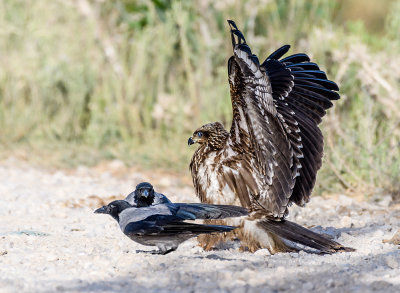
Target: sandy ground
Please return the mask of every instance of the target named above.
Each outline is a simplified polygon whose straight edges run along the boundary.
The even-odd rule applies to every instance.
[[[164,256],[145,254],[136,251],[153,249],[134,243],[123,235],[112,218],[104,215],[93,214],[94,208],[102,205],[102,200],[109,201],[112,195],[121,198],[130,192],[137,183],[146,180],[153,181],[157,190],[166,194],[172,200],[178,202],[192,202],[197,200],[188,181],[177,177],[153,173],[130,171],[128,176],[113,176],[123,167],[121,162],[113,162],[100,169],[78,168],[74,171],[44,171],[11,159],[0,164],[0,292],[290,292],[400,292],[400,250],[398,244],[383,243],[383,239],[391,239],[400,227],[400,207],[390,204],[390,198],[386,197],[378,203],[362,202],[343,196],[328,198],[314,197],[305,209],[292,207],[289,219],[336,237],[339,242],[357,249],[357,252],[328,255],[317,255],[304,252],[269,255],[266,250],[260,250],[253,254],[240,252],[234,243],[219,250],[204,253],[194,238],[182,244],[177,251]]]

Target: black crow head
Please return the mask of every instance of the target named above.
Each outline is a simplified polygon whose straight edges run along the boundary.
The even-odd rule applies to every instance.
[[[119,221],[119,214],[124,210],[133,206],[126,201],[124,200],[116,200],[109,203],[109,204],[98,209],[93,212],[95,213],[99,213],[108,214],[112,216],[115,220]]]
[[[153,187],[150,183],[146,182],[142,182],[136,186],[134,200],[137,205],[137,207],[146,207],[152,205],[154,201],[155,196]]]

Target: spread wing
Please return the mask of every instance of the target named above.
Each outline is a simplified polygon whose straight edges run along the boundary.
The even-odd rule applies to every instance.
[[[256,56],[252,54],[243,36],[232,21],[228,21],[231,26],[231,31],[234,54],[230,59],[228,65],[233,111],[233,119],[231,134],[234,142],[243,148],[247,141],[240,138],[248,136],[255,154],[255,162],[251,163],[261,175],[267,190],[264,194],[262,185],[259,202],[270,211],[279,216],[284,215],[288,203],[293,202],[299,205],[304,205],[308,201],[315,182],[317,172],[321,165],[323,149],[323,136],[318,126],[327,109],[332,106],[331,100],[339,99],[338,88],[334,82],[328,80],[324,72],[304,54],[296,54],[279,60],[289,49],[288,45],[282,47],[273,53],[260,65]]]
[[[250,171],[250,175],[258,185],[258,193],[253,195],[252,201],[275,216],[284,216],[295,182],[297,171],[297,167],[294,163],[294,152],[285,129],[274,102],[272,85],[267,74],[261,68],[257,57],[253,55],[242,34],[237,28],[234,22],[228,21],[231,27],[232,42],[234,55],[228,60],[228,68],[233,114],[233,120],[230,132],[233,148],[246,150],[252,156],[244,158],[231,172],[236,185],[249,185],[246,179],[248,175],[246,169]],[[240,198],[247,195],[238,194],[238,187],[236,191]],[[240,177],[238,177],[234,170],[238,170]],[[243,182],[238,182],[241,178]]]
[[[326,74],[320,70],[317,64],[310,62],[309,57],[305,54],[297,54],[278,60],[289,50],[290,46],[286,45],[277,50],[268,57],[263,63],[260,68],[265,71],[268,76],[271,83],[274,101],[279,117],[283,124],[295,154],[294,160],[295,164],[299,166],[296,178],[296,182],[290,200],[301,206],[308,202],[315,183],[317,172],[321,166],[321,162],[323,153],[323,137],[318,125],[320,123],[328,108],[332,107],[332,100],[336,100],[340,98],[338,93],[339,89],[335,83],[327,79]]]

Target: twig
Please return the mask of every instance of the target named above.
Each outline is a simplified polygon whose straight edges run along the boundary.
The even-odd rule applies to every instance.
[[[349,190],[354,191],[354,189],[351,185],[351,184],[346,181],[336,168],[332,162],[328,159],[326,161],[327,163],[330,167],[333,172],[339,180],[343,187]]]

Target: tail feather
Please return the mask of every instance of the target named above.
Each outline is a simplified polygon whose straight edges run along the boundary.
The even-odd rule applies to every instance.
[[[233,226],[223,225],[204,225],[203,223],[203,226],[207,229],[209,229],[211,233],[216,232],[230,232],[238,227]]]
[[[197,235],[202,234],[229,232],[237,228],[233,226],[221,225],[209,225],[192,223],[182,222],[172,222],[163,226],[162,231],[158,234],[173,234],[188,233],[192,233]]]
[[[270,219],[265,219],[257,223],[258,225],[268,232],[275,234],[287,240],[313,248],[325,253],[346,252],[355,251],[355,249],[341,245],[341,244],[332,240],[325,238],[325,237],[297,224],[286,220],[277,221]]]

